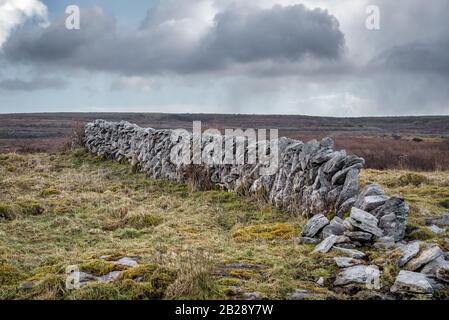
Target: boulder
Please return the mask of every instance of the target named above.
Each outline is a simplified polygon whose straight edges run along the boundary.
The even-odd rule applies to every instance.
[[[390,198],[384,195],[373,195],[371,196],[367,196],[362,199],[361,200],[357,207],[358,208],[365,211],[369,212],[375,209],[384,204]]]
[[[393,238],[391,237],[380,237],[382,238],[377,238],[373,246],[378,249],[382,249],[387,250],[396,247],[396,244]]]
[[[371,240],[373,236],[371,233],[364,232],[360,231],[354,231],[350,232],[347,232],[344,234],[352,240],[363,242],[367,242]]]
[[[316,247],[313,251],[312,253],[326,253],[332,248],[336,241],[337,237],[336,235],[331,235],[325,239],[318,245]]]
[[[384,204],[371,211],[372,215],[379,219],[379,226],[383,231],[383,235],[393,237],[397,241],[402,240],[405,235],[406,225],[408,215],[409,211],[409,207],[407,203],[401,198],[393,197],[388,199]]]
[[[365,211],[359,209],[355,207],[353,207],[350,214],[349,221],[354,227],[372,234],[380,238],[383,234],[383,232],[378,226],[378,219],[369,213]]]
[[[399,246],[398,249],[401,255],[397,260],[398,267],[402,267],[407,263],[413,258],[417,256],[420,250],[421,242],[422,241],[414,241],[407,244]]]
[[[307,223],[304,227],[301,233],[302,238],[303,237],[308,237],[312,238],[318,234],[325,226],[329,224],[329,220],[322,214],[318,214],[318,215],[313,216]]]
[[[333,250],[337,252],[356,259],[361,259],[365,257],[365,253],[362,252],[354,249],[349,249],[343,248],[339,246],[335,246],[334,245]]]
[[[429,294],[433,293],[433,288],[429,279],[425,274],[402,270],[397,277],[394,284],[390,290],[393,293],[406,293],[425,294]]]
[[[434,260],[425,265],[421,271],[421,273],[423,273],[429,275],[436,276],[439,270],[440,270],[444,269],[449,270],[449,262],[445,260],[445,259],[442,255]]]
[[[324,239],[330,235],[341,235],[343,234],[345,230],[343,225],[343,221],[342,219],[338,217],[334,217],[327,226],[323,228],[322,235]]]
[[[350,267],[344,269],[338,274],[336,279],[334,283],[335,286],[342,286],[350,284],[360,284],[373,285],[375,286],[378,281],[380,277],[380,272],[378,267],[374,265],[367,266],[361,265],[358,265]]]
[[[434,260],[443,255],[443,252],[438,246],[434,245],[427,245],[427,247],[416,257],[407,263],[406,268],[407,270],[414,271],[420,268],[430,262]]]

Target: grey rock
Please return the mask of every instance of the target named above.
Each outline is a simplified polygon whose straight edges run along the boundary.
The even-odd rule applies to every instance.
[[[325,239],[318,245],[316,247],[313,251],[313,253],[326,253],[332,248],[336,241],[337,236],[335,235],[331,235]]]
[[[378,227],[378,219],[369,213],[360,209],[353,207],[350,215],[349,222],[355,227],[359,229],[370,233],[376,236],[380,237],[383,235],[383,231]]]
[[[358,265],[343,269],[338,275],[334,283],[335,286],[342,286],[350,284],[364,284],[368,285],[373,284],[380,278],[380,272],[378,267],[374,265],[366,266],[362,265]]]
[[[295,289],[293,293],[289,296],[289,299],[294,300],[306,300],[310,299],[314,297],[313,293],[310,293],[310,291],[302,289]]]
[[[334,246],[333,249],[335,251],[351,257],[357,259],[361,259],[365,257],[365,253],[362,252],[354,249],[349,249],[343,248],[339,246]]]
[[[312,238],[327,225],[329,224],[329,220],[322,214],[318,214],[318,215],[313,216],[307,223],[304,227],[300,235],[304,237],[308,237]]]
[[[353,198],[350,198],[345,201],[338,207],[337,214],[338,217],[343,217],[345,214],[347,212],[353,207],[356,201],[356,197],[351,197]]]
[[[355,202],[355,206],[359,208],[361,207],[363,200],[364,202],[365,197],[372,196],[383,196],[385,195],[384,191],[380,185],[376,184],[369,184],[368,186],[367,184],[357,198],[357,201]]]
[[[376,248],[386,250],[391,249],[396,247],[396,242],[395,244],[394,238],[390,237],[382,237],[375,240],[377,241],[372,245]]]
[[[403,239],[405,235],[406,225],[408,215],[409,211],[409,207],[407,203],[401,198],[393,197],[388,199],[384,204],[371,211],[372,215],[379,219],[379,226],[383,231],[384,235],[393,237],[395,241],[399,241]]]
[[[406,293],[425,294],[429,294],[433,293],[433,288],[429,279],[425,274],[419,273],[403,270],[402,270],[397,277],[395,282],[393,286],[391,287],[390,291],[394,293]]]
[[[324,285],[324,279],[325,278],[321,277],[317,280],[316,284],[317,282],[317,285],[322,286]]]
[[[335,243],[335,244],[339,244],[348,243],[351,241],[350,238],[344,235],[340,235],[342,236],[337,236]]]
[[[438,271],[441,269],[444,269],[449,270],[449,262],[445,260],[445,259],[442,255],[434,260],[425,265],[421,271],[421,273],[423,273],[429,275],[436,276]]]
[[[359,186],[359,169],[353,168],[355,169],[351,169],[347,172],[343,187],[339,197],[336,204],[337,207],[340,208],[340,205],[344,203],[349,199],[353,198],[358,194]]]
[[[399,267],[403,267],[406,264],[413,258],[417,256],[420,250],[421,242],[422,241],[414,241],[407,244],[399,246],[398,248],[401,254],[402,255],[398,258],[397,263]]]
[[[116,261],[110,261],[111,263],[122,266],[127,267],[134,267],[138,265],[138,262],[135,260],[131,258],[125,257],[122,258]]]
[[[249,300],[256,300],[260,299],[260,293],[256,292],[243,292],[242,295],[244,299]]]
[[[334,257],[334,261],[336,262],[337,266],[341,268],[345,268],[357,265],[359,265],[362,263],[361,260],[352,258],[350,257]]]
[[[406,268],[408,270],[414,271],[420,268],[430,262],[434,260],[443,255],[443,252],[438,246],[434,245],[427,245],[427,247],[416,257],[407,263]]]
[[[363,198],[360,202],[357,207],[362,210],[369,212],[375,209],[384,204],[389,198],[389,197],[382,195],[374,195],[370,196],[367,196]]]
[[[437,226],[438,225],[432,225],[427,227],[429,231],[430,231],[435,234],[441,234],[445,233],[446,230]]]
[[[426,223],[429,225],[433,225],[434,224],[441,227],[448,227],[449,225],[449,213],[445,213],[439,217],[426,219]]]
[[[346,232],[345,235],[349,237],[352,240],[363,242],[367,242],[371,240],[373,237],[374,236],[370,233],[359,231],[354,231],[350,232]]]
[[[322,233],[322,237],[325,238],[331,235],[341,235],[343,234],[345,230],[343,225],[343,221],[342,219],[338,217],[334,217],[327,226],[323,229]]]

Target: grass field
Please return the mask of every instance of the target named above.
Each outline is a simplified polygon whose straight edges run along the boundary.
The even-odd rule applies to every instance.
[[[82,150],[64,153],[0,154],[0,295],[0,299],[206,299],[229,299],[245,297],[245,293],[257,292],[260,298],[285,299],[296,289],[308,289],[311,299],[366,297],[367,292],[361,291],[356,295],[344,289],[334,288],[332,284],[338,270],[332,259],[333,254],[312,255],[313,246],[296,244],[295,238],[306,221],[303,217],[291,216],[265,204],[221,191],[193,192],[185,185],[172,182],[151,180],[141,173],[133,173],[128,165],[106,161],[87,154]],[[401,194],[411,203],[410,229],[407,237],[437,242],[447,250],[446,235],[435,236],[424,227],[424,218],[449,210],[449,172],[417,173],[406,171],[383,171],[367,170],[362,173],[362,183],[380,182],[390,194]],[[119,268],[107,260],[124,256],[137,258],[139,266],[127,269],[116,281],[107,284],[93,283],[76,290],[66,290],[65,285],[65,270],[68,265],[78,265],[81,270],[99,276]],[[397,270],[386,260],[377,262],[384,271],[383,281],[391,282]],[[374,261],[380,257],[373,251],[368,257]],[[316,282],[322,276],[325,280],[324,286],[319,286]],[[141,282],[133,281],[140,276]]]

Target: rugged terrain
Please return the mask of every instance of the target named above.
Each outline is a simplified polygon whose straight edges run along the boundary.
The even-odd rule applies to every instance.
[[[361,286],[340,287],[334,284],[339,271],[333,258],[339,253],[313,254],[315,245],[298,243],[296,239],[306,222],[303,217],[287,214],[253,199],[241,198],[231,193],[216,191],[197,192],[184,185],[162,180],[153,180],[140,173],[133,173],[129,165],[110,162],[88,154],[83,149],[69,152],[0,155],[0,299],[28,298],[33,299],[93,299],[250,298],[363,299],[372,297],[399,298],[388,291],[400,270],[395,264],[395,253],[363,248],[367,255],[361,263],[377,265],[382,272],[382,289],[374,291]],[[445,171],[422,173],[393,170],[362,170],[361,175],[362,186],[374,182],[381,184],[389,195],[401,195],[411,206],[406,241],[417,239],[438,245],[445,251],[449,251],[448,232],[436,233],[426,225],[426,220],[449,210],[449,173]],[[118,270],[116,280],[108,282],[94,281],[77,290],[66,290],[66,267],[76,265],[91,276],[100,277]],[[428,294],[410,296],[414,298],[448,299],[448,293],[443,290]]]

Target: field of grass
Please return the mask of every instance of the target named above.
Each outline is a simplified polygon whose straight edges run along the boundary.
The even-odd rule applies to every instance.
[[[193,192],[185,185],[167,181],[154,181],[139,173],[133,173],[128,165],[105,161],[79,150],[64,153],[0,154],[0,286],[0,299],[227,299],[240,298],[246,293],[257,292],[260,298],[285,299],[296,289],[307,289],[313,299],[350,298],[350,292],[331,286],[338,270],[333,262],[332,255],[312,255],[313,245],[297,245],[295,238],[306,221],[303,217],[288,215],[268,205],[219,191]],[[424,228],[424,218],[448,210],[449,200],[449,172],[421,173],[367,170],[362,173],[362,183],[377,182],[382,184],[390,194],[400,194],[410,201],[412,207],[410,222],[414,227],[408,236],[442,243],[442,238],[431,234]],[[136,257],[140,266],[127,269],[116,281],[107,284],[93,283],[76,290],[68,290],[65,286],[67,265],[78,265],[82,271],[100,276],[118,268],[107,259],[126,257]],[[320,287],[316,282],[322,276],[326,284]],[[140,276],[141,282],[132,281]]]

